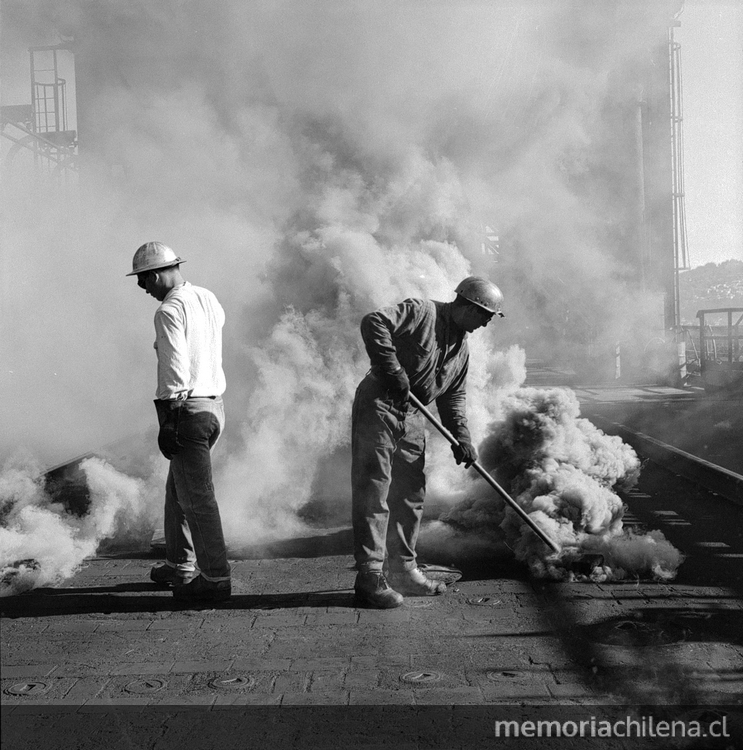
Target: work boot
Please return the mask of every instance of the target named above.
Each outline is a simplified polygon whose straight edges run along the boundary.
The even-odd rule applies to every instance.
[[[201,575],[198,575],[189,582],[185,583],[176,583],[173,589],[174,598],[179,601],[190,602],[214,602],[223,601],[229,599],[231,595],[231,583],[229,580],[225,581],[210,581],[206,579]]]
[[[354,587],[357,603],[361,606],[384,609],[400,607],[403,602],[403,596],[389,586],[385,577],[381,571],[358,572]]]
[[[390,581],[396,590],[407,596],[432,596],[442,594],[446,592],[446,585],[443,581],[435,580],[429,578],[417,567],[412,569],[392,572],[390,574]]]
[[[163,586],[174,586],[181,583],[187,583],[194,579],[198,574],[196,570],[188,571],[180,571],[175,567],[164,563],[152,567],[150,573],[150,579],[154,582]]]

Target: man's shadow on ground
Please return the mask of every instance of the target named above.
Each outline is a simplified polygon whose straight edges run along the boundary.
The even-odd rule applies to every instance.
[[[60,589],[50,588],[41,588],[15,596],[5,598],[0,605],[2,617],[17,618],[96,614],[110,615],[119,614],[175,612],[189,610],[236,610],[247,611],[284,610],[298,608],[326,608],[331,607],[354,608],[353,592],[349,590],[300,592],[273,594],[235,594],[226,602],[183,603],[174,599],[171,589],[149,582],[144,581],[106,586],[96,586]]]
[[[0,616],[12,618],[96,614],[110,615],[121,614],[175,612],[187,610],[210,609],[251,611],[290,610],[297,608],[356,608],[352,587],[355,574],[352,561],[353,537],[351,528],[329,531],[319,531],[316,535],[279,541],[269,544],[230,551],[230,557],[238,563],[242,560],[300,559],[347,556],[348,560],[343,562],[349,572],[349,586],[343,589],[253,594],[238,591],[239,582],[233,583],[233,595],[227,602],[186,604],[175,600],[169,588],[149,581],[147,572],[143,572],[143,580],[107,585],[78,586],[61,588],[44,587],[0,599]],[[458,561],[428,559],[445,565],[454,564],[463,572],[465,580],[478,580],[523,577],[525,571],[513,559],[505,560],[501,555],[485,560],[478,555]],[[109,559],[161,559],[161,553],[149,549],[132,551],[109,550],[102,555]]]

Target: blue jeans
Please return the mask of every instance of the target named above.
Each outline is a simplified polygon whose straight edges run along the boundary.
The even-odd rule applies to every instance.
[[[357,388],[352,414],[352,519],[354,535],[354,554],[359,572],[381,571],[386,557],[391,570],[408,570],[416,567],[415,548],[422,518],[425,493],[425,425],[423,415],[411,405],[404,411],[390,399],[384,386],[373,375],[368,375]]]
[[[166,563],[182,571],[198,569],[204,578],[211,581],[230,580],[230,571],[219,511],[212,479],[211,451],[224,428],[224,407],[221,397],[213,398],[191,398],[177,404],[177,440],[183,447],[172,456],[166,484],[164,523],[166,547]],[[165,415],[156,400],[159,421],[162,426]]]

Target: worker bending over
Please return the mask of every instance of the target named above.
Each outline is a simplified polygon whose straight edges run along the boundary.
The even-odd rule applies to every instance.
[[[487,325],[494,316],[501,316],[502,293],[495,284],[484,278],[470,276],[458,284],[455,301],[447,303],[421,299],[408,299],[397,305],[381,308],[362,318],[361,333],[372,367],[357,389],[352,411],[352,518],[354,534],[354,553],[358,572],[355,584],[356,601],[363,606],[388,609],[402,605],[403,596],[437,595],[446,591],[444,582],[431,580],[417,567],[415,549],[421,522],[425,492],[425,439],[423,414],[408,402],[411,390],[425,406],[435,401],[441,420],[460,444],[452,447],[457,463],[468,466],[478,459],[467,427],[465,389],[469,358],[466,334]]]

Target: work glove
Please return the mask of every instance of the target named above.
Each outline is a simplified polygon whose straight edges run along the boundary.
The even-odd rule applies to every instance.
[[[172,456],[178,454],[184,445],[179,441],[178,433],[180,410],[181,403],[177,401],[157,400],[155,401],[160,427],[158,435],[158,445],[161,452],[167,460],[171,460]]]
[[[469,468],[478,458],[476,450],[473,444],[467,439],[460,439],[457,445],[451,445],[452,449],[457,465],[464,463],[465,467]]]
[[[384,383],[387,388],[389,394],[394,402],[402,406],[406,406],[409,400],[410,388],[409,380],[406,371],[401,367],[396,372],[385,372],[383,376]]]

